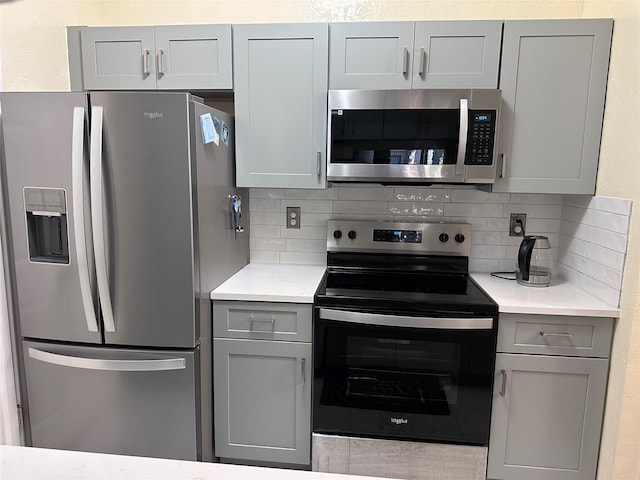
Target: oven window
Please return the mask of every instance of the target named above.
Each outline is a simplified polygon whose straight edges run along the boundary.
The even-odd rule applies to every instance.
[[[335,352],[327,357],[330,363],[326,363],[327,375],[322,398],[324,403],[360,408],[393,411],[403,411],[436,415],[446,415],[450,413],[449,405],[455,405],[457,398],[457,379],[460,368],[460,346],[455,343],[442,343],[423,340],[415,340],[395,338],[385,338],[348,334],[343,339],[330,339],[332,345],[340,344],[345,349],[340,352]]]
[[[341,115],[332,111],[331,138],[331,163],[357,164],[447,165],[456,163],[459,131],[459,111],[448,109],[435,109],[431,110],[358,110],[342,111]]]
[[[464,331],[376,326],[317,319],[314,336],[314,431],[321,433],[475,444],[487,444],[489,430],[495,348],[495,331]]]

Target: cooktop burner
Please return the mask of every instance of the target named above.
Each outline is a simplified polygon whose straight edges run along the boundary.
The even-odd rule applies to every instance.
[[[439,316],[456,314],[462,316],[485,315],[497,315],[497,305],[473,280],[468,274],[468,258],[470,251],[471,225],[455,223],[401,223],[342,221],[329,221],[328,240],[327,273],[316,293],[315,302],[316,306],[364,311]]]

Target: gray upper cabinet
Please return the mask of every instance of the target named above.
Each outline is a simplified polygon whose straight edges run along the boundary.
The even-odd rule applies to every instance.
[[[415,37],[413,57],[413,77],[412,88],[454,88],[458,89],[473,88],[497,88],[502,28],[503,21],[443,21],[441,22],[417,22],[415,28]]]
[[[328,24],[253,24],[233,26],[234,64],[234,97],[235,105],[237,185],[245,187],[324,188],[326,175],[327,74],[328,64]]]
[[[154,27],[92,27],[81,30],[81,40],[83,83],[84,88],[88,90],[114,89],[156,89],[155,50]]]
[[[174,89],[203,90],[218,89],[223,90],[232,89],[232,66],[231,25],[184,25],[180,26],[155,26],[155,33],[157,70],[157,89]]]
[[[502,168],[492,190],[498,192],[594,194],[598,162],[613,23],[612,19],[582,19],[578,20],[553,20],[505,21],[500,81],[503,98],[499,138]]]
[[[232,88],[231,25],[182,25],[178,26],[120,27],[90,27],[80,29],[83,85],[86,90],[149,89],[186,90],[223,90]]]
[[[414,30],[414,22],[374,22],[370,23],[330,23],[330,50],[329,89],[411,89],[410,56],[413,52]]]
[[[330,28],[330,89],[484,88],[497,88],[502,25],[503,21],[430,21],[417,22],[331,23]]]

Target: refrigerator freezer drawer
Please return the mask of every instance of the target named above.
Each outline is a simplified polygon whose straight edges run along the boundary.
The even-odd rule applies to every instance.
[[[39,447],[190,460],[200,459],[198,404],[196,385],[199,369],[199,349],[181,352],[67,346],[25,341],[23,347],[26,375],[31,441],[33,446]]]

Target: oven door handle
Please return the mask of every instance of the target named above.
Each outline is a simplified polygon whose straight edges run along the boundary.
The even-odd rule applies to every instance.
[[[407,327],[411,328],[434,329],[461,330],[489,330],[493,328],[494,319],[482,317],[465,318],[447,317],[442,318],[436,317],[402,316],[396,315],[378,314],[319,308],[319,316],[321,319],[341,321],[351,323],[384,326]]]

